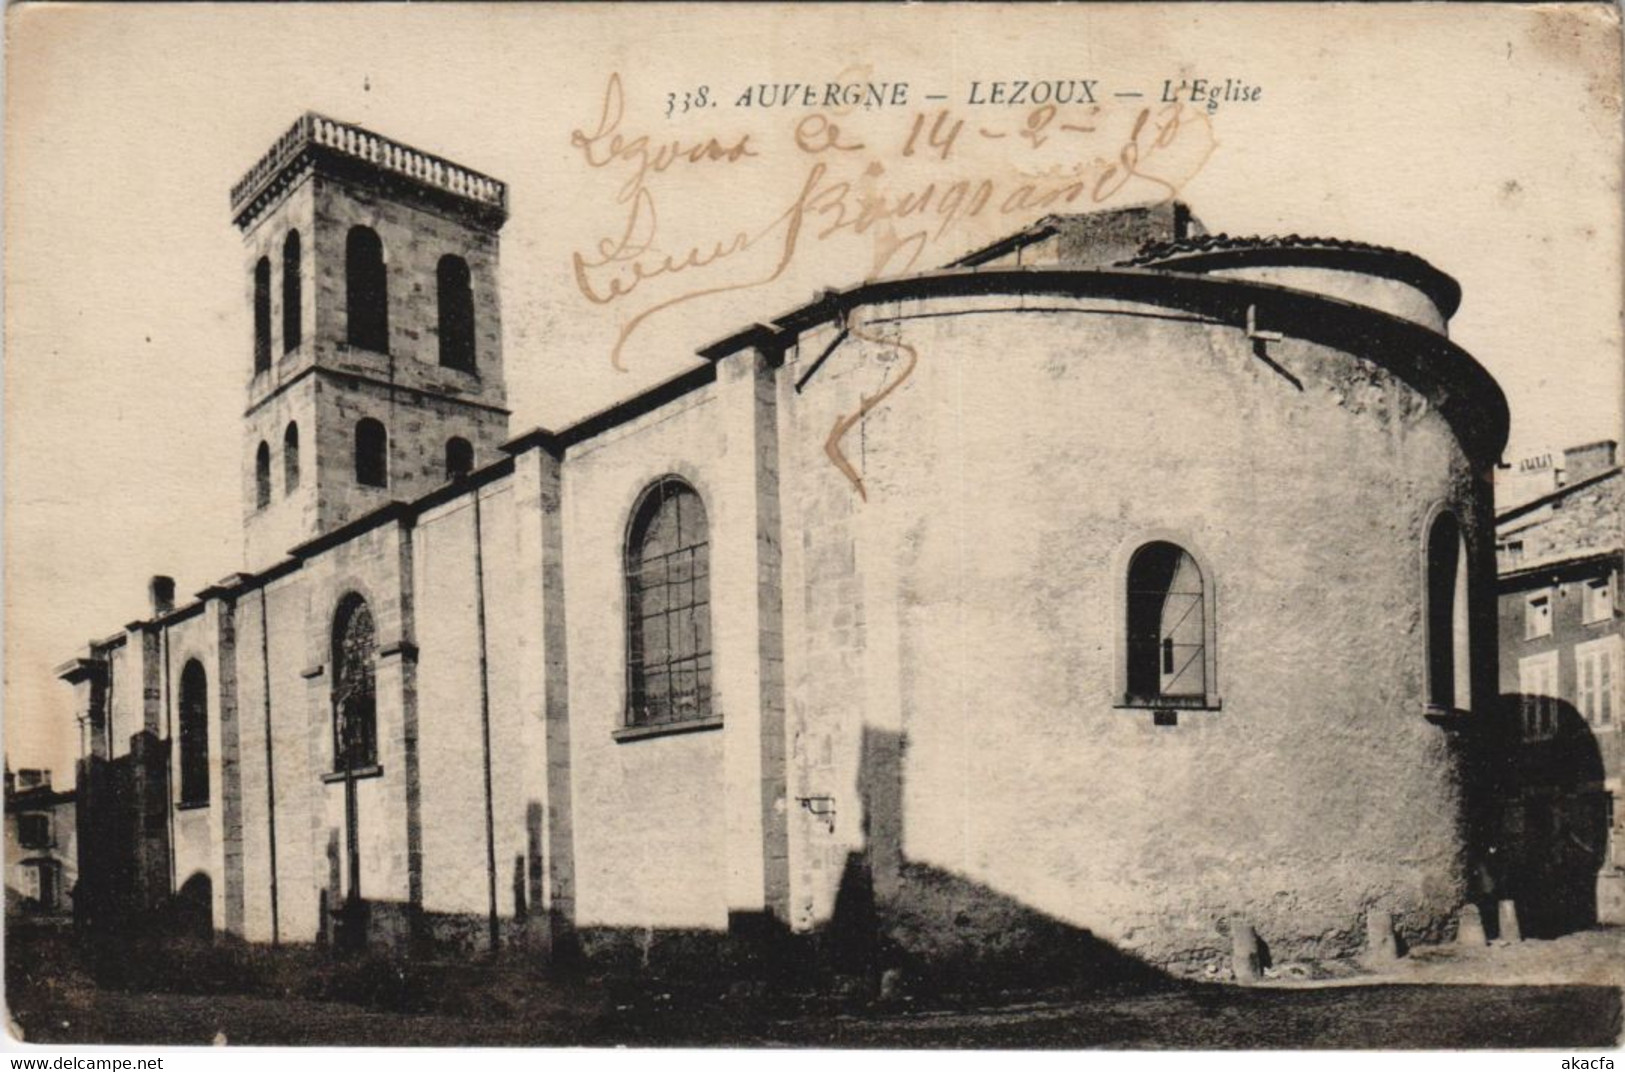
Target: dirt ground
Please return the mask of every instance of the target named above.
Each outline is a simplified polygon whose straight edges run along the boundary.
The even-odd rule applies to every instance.
[[[65,934],[33,934],[7,933],[7,1011],[28,1043],[211,1044],[263,1045],[786,1046],[802,1047],[1216,1049],[1596,1048],[1617,1046],[1621,1036],[1621,985],[1625,983],[1625,929],[1615,928],[1472,950],[1455,947],[1422,948],[1378,972],[1345,965],[1331,977],[1303,978],[1283,969],[1256,986],[1178,981],[1095,992],[1009,992],[976,998],[833,998],[827,995],[645,986],[636,980],[546,979],[500,967],[432,970],[413,980],[402,967],[399,979],[323,977],[322,986],[309,985],[312,961],[257,974],[250,993],[239,993],[205,962],[177,989],[210,990],[182,994],[123,978],[101,983]]]

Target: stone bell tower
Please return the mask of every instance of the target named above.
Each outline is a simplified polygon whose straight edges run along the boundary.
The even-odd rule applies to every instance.
[[[261,569],[304,541],[340,527],[391,501],[413,499],[496,457],[508,432],[498,283],[498,234],[508,214],[504,183],[349,124],[306,113],[231,190],[232,219],[245,238],[245,293],[253,316],[243,454],[246,567]]]

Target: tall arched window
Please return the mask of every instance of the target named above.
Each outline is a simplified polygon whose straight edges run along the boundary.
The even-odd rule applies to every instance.
[[[284,352],[290,352],[300,345],[302,333],[302,318],[301,239],[298,230],[291,230],[286,236],[283,247],[282,270],[282,315]]]
[[[332,678],[333,734],[335,770],[357,770],[377,765],[377,749],[375,683],[376,641],[374,622],[365,600],[353,592],[341,600],[335,618],[332,640]]]
[[[1205,700],[1212,692],[1210,677],[1212,658],[1207,594],[1201,568],[1187,551],[1171,542],[1157,541],[1142,545],[1131,557],[1127,576],[1126,687],[1129,701],[1191,703]]]
[[[256,451],[255,471],[256,487],[255,496],[256,508],[261,509],[266,508],[271,503],[271,455],[269,445],[261,440]]]
[[[469,441],[461,437],[452,437],[447,441],[445,455],[447,479],[455,479],[467,475],[473,468],[473,447]]]
[[[386,271],[382,243],[376,232],[366,226],[355,226],[348,231],[346,253],[346,282],[348,338],[349,345],[382,353],[388,353],[388,304]]]
[[[641,726],[704,719],[712,715],[712,678],[707,519],[701,499],[688,484],[667,476],[645,491],[634,513],[626,545],[628,725]]]
[[[180,797],[183,805],[207,804],[210,798],[208,744],[207,684],[205,670],[195,658],[187,662],[181,675],[179,705]]]
[[[1471,687],[1468,606],[1468,582],[1466,549],[1459,523],[1453,515],[1445,511],[1436,517],[1429,528],[1426,547],[1427,693],[1429,706],[1445,710],[1464,710],[1471,708]]]
[[[355,476],[358,484],[376,487],[386,487],[388,483],[388,438],[383,423],[371,418],[365,418],[357,423],[355,430]]]
[[[299,486],[300,479],[299,432],[296,422],[290,421],[285,430],[283,448],[284,494],[290,493]]]
[[[463,258],[449,254],[440,258],[437,269],[439,360],[440,365],[470,372],[476,372],[474,321],[474,311],[469,267]]]
[[[268,371],[271,366],[271,263],[268,257],[261,257],[255,265],[254,275],[254,370],[256,375]]]

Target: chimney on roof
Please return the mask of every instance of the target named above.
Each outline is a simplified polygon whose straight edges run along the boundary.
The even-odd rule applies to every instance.
[[[173,611],[174,607],[175,582],[173,578],[165,575],[153,575],[149,584],[149,600],[152,619],[156,619]]]
[[[1581,481],[1616,466],[1617,442],[1613,440],[1602,440],[1566,449],[1563,453],[1563,471],[1561,482],[1565,485]]]
[[[1058,235],[1057,260],[1068,267],[1104,267],[1132,258],[1147,244],[1175,242],[1206,233],[1183,202],[1171,201],[1156,204],[1050,217]]]

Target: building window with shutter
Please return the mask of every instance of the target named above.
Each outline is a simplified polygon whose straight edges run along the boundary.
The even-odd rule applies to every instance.
[[[1582,620],[1584,624],[1594,624],[1613,620],[1615,604],[1613,582],[1613,574],[1602,577],[1588,579],[1581,582],[1582,606]]]
[[[49,815],[43,814],[26,813],[18,815],[18,830],[21,847],[27,849],[43,849],[51,847],[51,828]]]
[[[1524,741],[1537,741],[1549,739],[1556,734],[1559,696],[1559,674],[1558,652],[1552,651],[1519,660],[1518,669],[1522,734]]]
[[[1527,596],[1525,606],[1525,639],[1536,639],[1550,636],[1552,632],[1552,593],[1550,588]]]
[[[1577,687],[1576,692],[1578,710],[1593,730],[1610,730],[1616,728],[1620,721],[1622,653],[1622,637],[1615,635],[1575,646]]]

